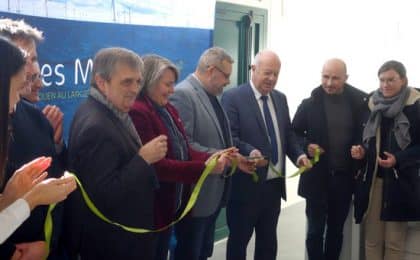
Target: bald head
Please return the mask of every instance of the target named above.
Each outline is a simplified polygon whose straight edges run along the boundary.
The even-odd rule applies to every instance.
[[[333,95],[337,95],[342,93],[346,82],[348,77],[347,70],[345,62],[340,59],[334,58],[326,61],[323,67],[322,72],[322,86],[326,94]]]
[[[280,59],[276,53],[270,50],[263,50],[258,53],[255,57],[254,61],[251,67],[252,71],[252,76],[251,78],[252,82],[256,88],[262,95],[266,95],[272,91],[276,85],[281,66]]]

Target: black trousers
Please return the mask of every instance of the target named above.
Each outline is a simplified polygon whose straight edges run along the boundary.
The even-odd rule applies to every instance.
[[[227,221],[229,229],[229,234],[227,246],[227,260],[246,260],[246,249],[249,241],[255,229],[255,245],[254,260],[275,260],[277,253],[277,225],[281,207],[281,198],[274,196],[272,192],[273,188],[278,188],[274,183],[267,181],[264,186],[252,200],[243,202],[230,201],[227,207]]]
[[[343,238],[343,227],[348,214],[351,201],[351,178],[347,175],[330,175],[328,182],[328,196],[326,200],[306,199],[306,211],[308,230],[307,229],[306,246],[309,260],[338,260],[340,256]]]

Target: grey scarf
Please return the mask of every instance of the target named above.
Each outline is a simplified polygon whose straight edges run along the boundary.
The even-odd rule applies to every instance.
[[[374,92],[371,98],[373,102],[373,107],[367,123],[364,129],[363,134],[363,141],[366,146],[370,139],[376,135],[376,131],[380,125],[382,117],[394,119],[393,130],[397,144],[403,151],[411,142],[411,138],[409,132],[410,124],[408,119],[402,111],[405,105],[410,93],[410,87],[404,87],[399,94],[393,97],[389,98],[385,98],[382,93],[378,89]]]
[[[137,145],[142,146],[142,143],[140,138],[137,132],[131,119],[127,113],[122,112],[115,107],[111,102],[107,100],[103,94],[100,91],[93,87],[91,87],[90,90],[90,96],[110,109],[126,128],[132,138],[137,144]]]

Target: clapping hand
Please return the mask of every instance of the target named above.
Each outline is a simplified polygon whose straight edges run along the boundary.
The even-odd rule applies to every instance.
[[[74,176],[66,173],[60,178],[52,178],[46,179],[41,182],[37,184],[27,193],[23,197],[28,203],[31,210],[35,207],[39,205],[47,205],[55,203],[62,201],[67,198],[70,193],[76,189],[77,185]]]
[[[8,204],[13,203],[16,199],[20,198],[29,191],[37,184],[44,180],[47,176],[47,173],[45,171],[51,164],[51,157],[39,157],[24,165],[16,171],[9,180],[4,188],[1,201],[2,206],[0,206],[2,208],[6,207]]]

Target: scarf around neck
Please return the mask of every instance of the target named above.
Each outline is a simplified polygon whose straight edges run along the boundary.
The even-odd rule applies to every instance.
[[[410,87],[404,87],[399,94],[393,97],[387,98],[383,96],[379,89],[374,92],[371,98],[373,105],[369,118],[363,132],[363,143],[367,146],[370,139],[376,136],[376,132],[381,123],[383,117],[393,119],[393,130],[397,144],[403,151],[411,142],[411,137],[409,133],[410,124],[407,117],[402,111],[405,106],[409,96],[410,92]]]
[[[91,97],[104,105],[113,112],[113,113],[121,122],[125,127],[132,138],[139,146],[143,146],[140,138],[130,117],[129,117],[128,113],[122,112],[118,109],[107,99],[105,97],[100,91],[93,87],[91,87],[90,90],[90,95]]]

